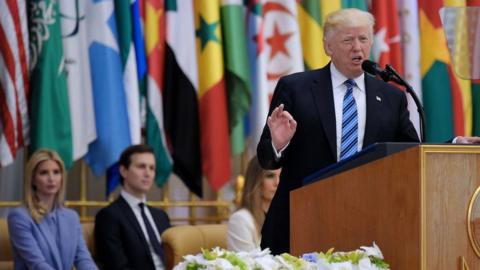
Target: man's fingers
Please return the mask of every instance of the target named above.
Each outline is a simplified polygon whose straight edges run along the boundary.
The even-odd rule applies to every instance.
[[[283,111],[282,115],[282,119],[283,118],[289,121],[289,122],[293,120],[294,122],[293,116],[287,111]]]
[[[288,121],[290,122],[289,123],[292,130],[296,130],[297,124],[297,122],[293,119]]]
[[[275,108],[272,112],[270,116],[272,119],[272,121],[276,120],[278,118],[282,117],[284,106],[285,105],[281,104]]]

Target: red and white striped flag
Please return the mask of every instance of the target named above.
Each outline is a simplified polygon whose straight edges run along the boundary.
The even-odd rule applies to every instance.
[[[28,143],[28,135],[29,127],[27,101],[29,92],[28,75],[28,64],[29,60],[28,49],[28,36],[26,6],[26,0],[8,0],[4,1],[0,1],[0,71],[0,112],[0,167],[6,166],[14,161],[18,148]]]

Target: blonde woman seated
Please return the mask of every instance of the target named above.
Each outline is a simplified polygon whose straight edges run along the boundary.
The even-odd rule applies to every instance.
[[[76,270],[97,269],[87,248],[85,243],[79,218],[76,212],[63,206],[64,201],[66,174],[64,164],[56,152],[47,150],[39,150],[33,154],[28,163],[26,168],[24,186],[24,196],[23,205],[10,211],[8,218],[8,223],[11,244],[14,252],[14,269],[69,270],[75,266]]]
[[[279,183],[281,169],[271,171],[262,169],[258,161],[257,156],[251,159],[248,165],[245,177],[245,181],[240,209],[233,213],[228,221],[227,244],[228,250],[235,251],[249,251],[260,248],[261,230],[265,217],[276,190]]]

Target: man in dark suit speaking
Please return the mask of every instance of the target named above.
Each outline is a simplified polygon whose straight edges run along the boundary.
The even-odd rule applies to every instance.
[[[268,119],[257,149],[259,161],[264,169],[277,169],[282,167],[281,180],[268,212],[262,231],[262,248],[269,247],[274,254],[289,252],[289,192],[301,186],[304,178],[317,170],[350,156],[365,147],[376,142],[419,142],[418,136],[409,118],[406,95],[402,91],[389,84],[366,75],[361,66],[363,61],[368,59],[373,40],[374,17],[369,13],[356,9],[343,9],[330,14],[324,25],[324,48],[327,55],[331,57],[331,62],[321,69],[294,74],[284,77],[278,82],[272,100]]]
[[[164,211],[146,205],[146,195],[153,183],[155,176],[155,159],[153,149],[146,145],[134,145],[129,147],[122,153],[119,161],[122,189],[119,198],[102,210],[96,215],[95,224],[95,241],[97,257],[101,268],[110,270],[123,269],[137,269],[154,270],[165,269],[163,253],[160,236],[164,230],[170,227],[170,220]]]

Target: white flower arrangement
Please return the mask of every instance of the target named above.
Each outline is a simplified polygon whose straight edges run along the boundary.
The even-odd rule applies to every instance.
[[[173,270],[251,270],[334,270],[389,270],[389,265],[383,260],[383,256],[377,245],[374,242],[372,247],[367,247],[363,246],[358,250],[347,252],[333,252],[333,248],[325,253],[321,252],[316,252],[304,254],[301,258],[293,256],[287,253],[281,255],[273,256],[268,249],[249,252],[233,252],[216,247],[211,250],[202,250],[201,254],[184,256],[184,261],[175,266]]]

